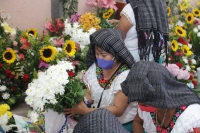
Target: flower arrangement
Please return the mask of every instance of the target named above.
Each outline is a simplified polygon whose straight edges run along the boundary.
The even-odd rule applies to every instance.
[[[8,111],[10,110],[10,106],[6,104],[0,104],[0,132],[4,133],[2,132],[7,132],[13,129],[12,127],[14,126],[14,120],[12,116],[12,112]]]
[[[177,8],[177,12],[171,12],[171,8],[170,5],[167,9],[169,20],[170,26],[169,24],[170,31],[169,36],[170,34],[169,57],[169,62],[168,69],[177,79],[178,80],[187,84],[190,88],[195,90],[197,86],[197,78],[196,67],[198,62],[196,61],[195,54],[195,48],[193,45],[192,39],[191,35],[194,27],[198,22],[198,18],[196,16],[194,12],[194,9],[190,4],[188,0],[185,0],[181,2],[176,1],[178,6]]]
[[[65,109],[63,108],[68,108],[73,106],[80,102],[83,98],[85,94],[85,91],[83,87],[83,83],[79,82],[79,80],[75,78],[74,77],[74,67],[71,62],[67,61],[57,61],[59,62],[55,65],[50,66],[46,71],[44,71],[38,72],[38,78],[33,80],[30,84],[29,82],[28,88],[26,92],[27,97],[25,99],[26,103],[30,105],[33,109],[31,113],[31,121],[36,122],[38,118],[38,111],[40,111],[50,109],[60,113]]]

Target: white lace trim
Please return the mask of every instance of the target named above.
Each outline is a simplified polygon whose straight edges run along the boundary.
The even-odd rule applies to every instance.
[[[198,104],[193,104],[189,106],[188,106],[186,110],[181,114],[177,120],[175,125],[171,132],[172,133],[185,133],[192,132],[193,130],[193,128],[200,127],[200,105]],[[143,111],[141,111],[138,107],[138,113],[141,119],[145,120],[144,121],[143,127],[147,133],[156,133],[156,128],[152,121],[152,119],[150,113]]]

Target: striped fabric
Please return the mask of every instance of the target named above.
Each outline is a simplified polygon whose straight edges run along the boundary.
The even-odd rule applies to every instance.
[[[95,50],[94,46],[98,46],[99,47],[103,50],[111,54],[119,61],[128,65],[129,69],[135,62],[135,61],[133,57],[127,48],[125,47],[124,42],[123,40],[121,31],[116,29],[107,28],[103,28],[103,29],[98,30],[91,35],[90,36],[90,45],[87,56],[86,61],[87,68],[88,67],[90,67],[95,61],[96,63]]]
[[[132,67],[125,81],[121,83],[122,90],[124,94],[128,96],[128,101],[131,102],[137,101],[154,107],[161,108],[177,108],[184,105],[187,106],[194,103],[199,103],[200,105],[200,99],[187,85],[176,80],[172,74],[162,65],[159,64],[155,62],[141,61],[140,61],[135,64]]]
[[[124,129],[124,128],[117,118],[115,117],[113,113],[104,108],[99,108],[101,109],[98,109],[85,115],[84,116],[78,123],[75,127],[73,133],[129,133],[128,131]]]

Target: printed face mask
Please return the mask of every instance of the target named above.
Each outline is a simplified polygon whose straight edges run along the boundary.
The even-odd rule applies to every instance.
[[[143,111],[150,112],[154,112],[159,108],[157,108],[150,106],[144,106],[139,104],[139,108]]]
[[[98,58],[97,59],[97,63],[100,68],[104,70],[107,70],[112,68],[114,64],[114,60],[113,62],[114,57],[112,60],[105,60]]]

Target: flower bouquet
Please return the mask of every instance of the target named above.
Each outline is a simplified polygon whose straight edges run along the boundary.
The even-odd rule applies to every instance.
[[[66,108],[68,108],[72,107],[82,101],[85,94],[85,91],[83,83],[78,79],[75,78],[73,74],[74,72],[74,67],[71,62],[67,61],[58,61],[57,65],[52,65],[45,71],[38,72],[38,78],[33,80],[32,82],[28,84],[28,88],[26,92],[27,97],[25,99],[26,103],[30,105],[33,109],[31,113],[30,112],[30,117],[32,121],[34,123],[38,121],[39,114],[40,112],[45,110],[45,130],[51,131],[52,133],[54,132],[58,132],[64,129],[66,125],[67,119],[63,113],[62,115],[62,111]],[[58,119],[52,119],[50,118],[54,118],[54,116],[59,116]],[[61,122],[60,124],[56,125],[56,123],[58,123]]]

